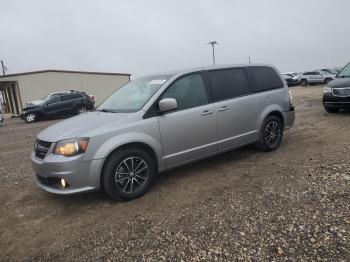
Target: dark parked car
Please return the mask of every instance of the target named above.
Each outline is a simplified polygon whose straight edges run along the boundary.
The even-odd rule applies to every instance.
[[[79,114],[87,110],[92,110],[94,106],[93,96],[88,95],[84,92],[72,91],[67,91],[65,92],[55,93],[48,96],[41,100],[29,102],[26,108],[24,108],[21,114],[21,118],[27,122],[30,123],[40,119],[46,119],[55,118]]]
[[[337,74],[336,79],[328,83],[324,88],[323,103],[325,110],[330,113],[335,113],[342,109],[346,108],[350,108],[350,63],[349,63]]]

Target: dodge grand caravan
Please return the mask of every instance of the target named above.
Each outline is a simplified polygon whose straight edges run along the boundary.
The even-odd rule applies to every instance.
[[[276,68],[268,65],[242,65],[217,66],[195,69],[173,73],[148,76],[136,79],[123,86],[101,104],[96,111],[85,113],[50,126],[38,135],[31,157],[37,185],[48,192],[59,194],[71,194],[95,190],[103,190],[114,199],[128,200],[141,196],[148,190],[155,175],[166,170],[248,144],[255,143],[262,151],[272,151],[279,147],[283,136],[283,130],[292,126],[294,121],[294,110],[287,86]]]

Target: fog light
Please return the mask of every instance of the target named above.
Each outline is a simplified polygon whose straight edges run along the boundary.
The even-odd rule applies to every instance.
[[[61,177],[60,182],[61,185],[64,189],[66,186],[66,181],[62,178]]]

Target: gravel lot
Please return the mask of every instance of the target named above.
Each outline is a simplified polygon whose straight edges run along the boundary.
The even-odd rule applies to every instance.
[[[97,261],[182,261],[317,261],[350,261],[350,113],[329,114],[324,111],[321,103],[322,87],[292,88],[296,110],[296,122],[293,128],[285,132],[284,142],[278,150],[270,153],[262,153],[250,146],[171,171],[158,176],[150,192],[140,199],[128,202],[112,202],[102,192],[66,197],[55,196],[41,191],[33,185],[31,164],[29,157],[33,142],[38,132],[56,121],[39,122],[29,125],[18,119],[8,119],[0,129],[0,261]]]

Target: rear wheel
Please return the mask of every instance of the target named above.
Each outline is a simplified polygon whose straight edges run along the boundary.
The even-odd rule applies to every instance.
[[[308,81],[306,79],[302,79],[300,82],[300,85],[304,87],[308,85]]]
[[[339,108],[329,107],[325,107],[325,110],[329,113],[335,113],[339,112],[340,109]]]
[[[86,112],[86,107],[84,106],[79,106],[81,107],[77,107],[75,114],[76,115],[78,115],[82,113]]]
[[[103,187],[106,193],[112,198],[118,200],[130,200],[141,196],[147,192],[151,185],[154,176],[156,172],[156,170],[154,162],[150,155],[143,150],[130,148],[131,149],[123,149],[114,153],[107,161],[103,173]]]
[[[283,126],[282,122],[280,118],[274,115],[270,115],[265,118],[265,119],[261,127],[259,140],[257,144],[258,148],[263,151],[272,151],[276,149],[280,146],[283,136]]]
[[[32,113],[28,114],[25,118],[26,122],[29,123],[35,122],[37,119],[37,115],[35,113]]]

